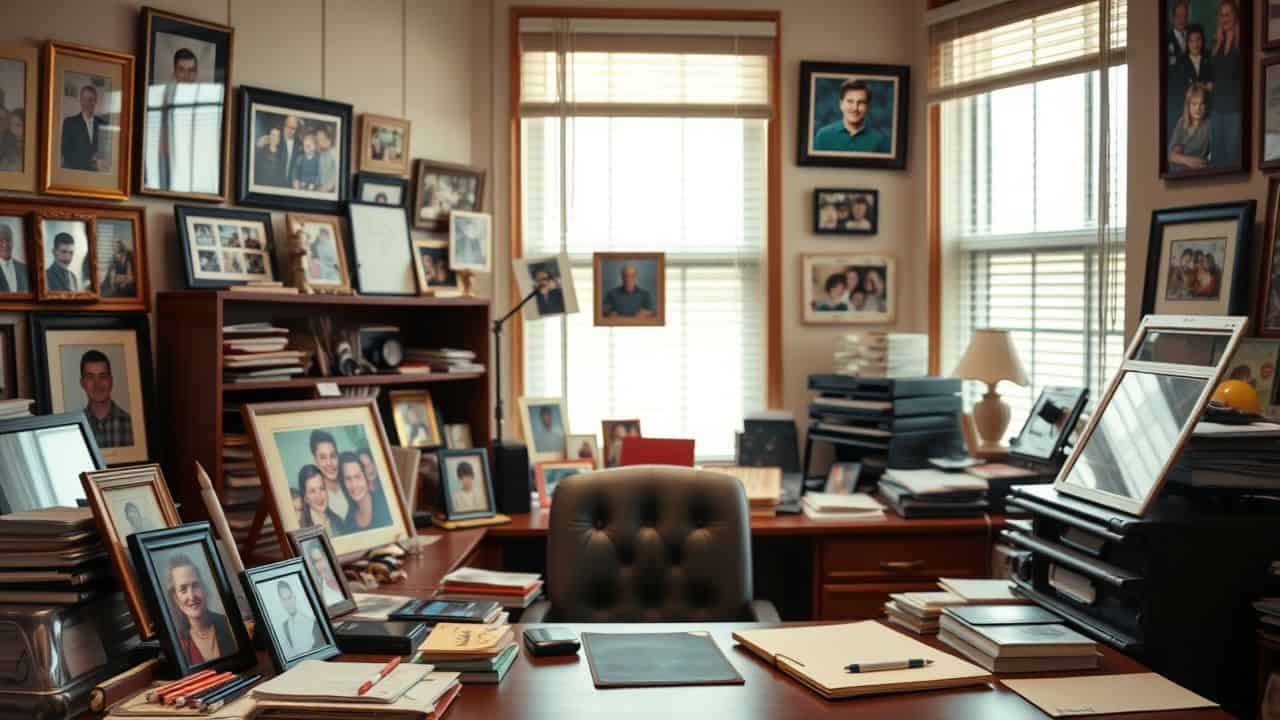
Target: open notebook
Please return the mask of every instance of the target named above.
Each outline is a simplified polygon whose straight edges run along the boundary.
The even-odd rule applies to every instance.
[[[864,621],[854,623],[737,631],[733,635],[734,639],[827,699],[833,699],[880,693],[916,691],[981,684],[991,681],[992,675],[982,668],[915,640],[876,621]],[[906,660],[931,659],[933,664],[920,668],[849,674],[845,669],[848,664]]]

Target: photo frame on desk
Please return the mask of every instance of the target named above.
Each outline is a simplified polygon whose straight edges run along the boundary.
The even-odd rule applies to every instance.
[[[350,202],[348,208],[352,255],[355,268],[356,288],[363,295],[417,295],[418,285],[414,267],[414,250],[408,221],[402,209],[397,207],[370,203]]]
[[[265,632],[273,665],[279,674],[306,660],[327,660],[340,654],[324,605],[301,558],[287,560],[247,569],[242,573],[242,580],[257,622],[256,627]]]
[[[332,619],[353,611],[357,606],[327,532],[323,527],[313,526],[288,532],[289,542],[295,556],[302,559],[328,617]]]
[[[440,481],[445,519],[451,521],[491,518],[496,515],[496,500],[489,471],[487,451],[483,447],[457,450],[443,449],[438,451]]]

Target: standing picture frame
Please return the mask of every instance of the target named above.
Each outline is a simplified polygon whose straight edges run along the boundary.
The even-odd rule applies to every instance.
[[[35,47],[0,47],[0,87],[5,89],[0,104],[4,108],[0,113],[0,139],[7,133],[13,137],[14,141],[0,140],[0,189],[34,193],[37,188],[38,164],[37,160],[38,132],[40,128],[39,101],[39,49]]]
[[[430,391],[424,388],[416,390],[400,390],[389,392],[389,408],[393,417],[399,444],[404,447],[423,448],[437,448],[445,445],[437,411]]]
[[[348,181],[351,169],[352,106],[348,104],[255,87],[241,86],[238,97],[239,130],[236,204],[309,213],[340,214],[348,198]]]
[[[390,175],[361,172],[355,176],[355,185],[352,195],[352,201],[375,204],[388,205],[405,208],[409,180],[405,178]]]
[[[440,449],[437,453],[442,497],[441,506],[444,510],[445,519],[449,521],[468,520],[495,517],[497,507],[488,465],[488,454],[484,448]]]
[[[890,65],[802,61],[800,66],[797,164],[804,166],[851,167],[885,169],[904,169],[906,165],[909,128],[910,66]]]
[[[1267,216],[1264,225],[1265,234],[1260,253],[1260,277],[1258,281],[1258,307],[1253,330],[1258,336],[1270,338],[1280,338],[1280,255],[1277,251],[1277,235],[1280,231],[1280,177],[1273,177],[1269,179],[1268,190]]]
[[[594,463],[588,460],[563,460],[559,461],[538,462],[535,466],[535,483],[539,500],[539,507],[545,509],[551,506],[555,490],[561,480],[570,476],[596,470]]]
[[[327,660],[340,654],[327,614],[301,558],[294,558],[244,570],[241,578],[257,622],[255,627],[265,629],[268,648],[276,672],[281,673],[304,661]]]
[[[109,200],[127,200],[130,184],[134,89],[134,57],[129,54],[50,40],[45,46],[43,124],[40,192],[48,194],[75,196]]]
[[[355,266],[356,288],[363,295],[416,295],[418,291],[412,238],[407,218],[401,208],[377,204],[350,202],[348,208],[352,255]]]
[[[451,269],[456,271],[489,272],[491,266],[493,251],[492,228],[492,216],[487,213],[453,210],[449,217],[449,262]]]
[[[398,176],[408,176],[410,169],[410,159],[411,121],[407,119],[364,113],[360,119],[360,131],[359,136],[361,141],[359,171],[370,173],[381,173]]]
[[[293,243],[302,243],[295,251],[304,253],[301,268],[291,267],[291,273],[303,272],[306,285],[322,292],[349,293],[352,288],[351,276],[347,256],[347,245],[340,217],[302,213],[288,213],[286,217],[286,226]],[[291,279],[295,286],[299,285],[297,277]]]
[[[477,212],[483,209],[483,196],[486,172],[481,168],[422,159],[417,159],[415,169],[413,202],[411,215],[413,227],[419,230],[441,233],[448,230],[450,213],[455,210]]]
[[[1256,200],[1159,209],[1152,212],[1142,308],[1142,315],[1210,315],[1219,316],[1248,314],[1248,279],[1243,273],[1251,252],[1251,238],[1256,210]]]
[[[1263,58],[1259,68],[1259,122],[1262,140],[1259,146],[1258,168],[1265,172],[1280,169],[1280,56]],[[1276,23],[1280,23],[1279,16]]]
[[[192,289],[223,288],[255,281],[273,281],[279,278],[272,219],[268,212],[188,205],[174,205],[174,214],[179,250],[182,255],[187,287]]]
[[[449,265],[449,245],[447,241],[417,238],[413,240],[415,273],[417,274],[419,294],[427,296],[448,297],[462,295],[462,285],[459,276]]]
[[[545,397],[540,398],[522,396],[517,399],[522,431],[528,445],[530,459],[534,462],[553,461],[562,461],[565,457],[565,440],[568,428],[567,410],[563,398]]]
[[[6,458],[6,467],[13,469],[0,475],[0,515],[26,511],[50,506],[77,507],[88,502],[78,473],[99,470],[106,467],[85,414],[80,411],[56,414],[40,414],[0,420],[0,445],[17,450]]]
[[[36,300],[48,301],[92,302],[99,297],[99,279],[95,238],[95,219],[92,214],[78,209],[41,206],[31,212],[31,224],[33,231],[32,259],[40,264],[35,273]]]
[[[604,467],[596,435],[592,434],[565,434],[565,457],[569,460],[590,460],[595,468],[600,469]]]
[[[287,536],[295,557],[301,558],[311,577],[327,616],[332,619],[353,611],[357,606],[327,532],[323,527],[315,526],[290,531]]]

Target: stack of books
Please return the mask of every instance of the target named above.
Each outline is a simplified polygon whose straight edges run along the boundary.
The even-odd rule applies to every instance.
[[[506,609],[525,609],[541,594],[543,583],[540,574],[491,571],[468,567],[463,567],[444,576],[442,588],[437,592],[437,599],[460,601],[495,601]]]
[[[224,510],[230,511],[245,508],[256,509],[263,495],[257,467],[248,435],[240,433],[225,433],[223,437],[222,465],[224,478],[223,491],[220,497],[223,502]]]
[[[484,372],[485,368],[483,364],[476,362],[477,357],[475,353],[469,350],[445,348],[435,349],[407,348],[404,354],[404,360],[397,369],[401,373],[463,373]]]
[[[103,594],[115,591],[116,585],[92,512],[87,508],[55,507],[0,515],[0,602],[51,605],[69,605],[91,600]]]
[[[884,507],[876,499],[865,493],[842,494],[813,492],[808,492],[801,497],[801,508],[806,517],[816,520],[851,521],[876,521],[885,519]]]
[[[224,382],[237,383],[286,380],[305,373],[309,361],[307,352],[288,348],[290,330],[264,322],[229,325],[223,327],[223,354]]]
[[[1275,491],[1280,489],[1280,480],[1275,471],[1280,459],[1280,423],[1259,422],[1243,425],[1230,425],[1201,421],[1197,425],[1169,477],[1170,482],[1196,487],[1243,491]]]
[[[0,420],[31,416],[32,399],[19,398],[14,399],[0,400]]]
[[[939,581],[940,591],[893,593],[884,605],[887,621],[918,634],[935,634],[939,632],[941,617],[945,608],[963,606],[988,606],[1025,605],[1030,602],[1024,597],[1014,594],[1010,581],[1003,579],[956,579],[944,578]]]
[[[281,294],[299,294],[298,288],[291,286],[287,286],[281,281],[250,281],[241,285],[233,285],[228,288],[230,291],[260,293],[267,292]]]
[[[949,473],[934,469],[903,470],[899,469],[886,469],[880,479],[878,487],[878,495],[892,507],[897,514],[905,518],[924,517],[949,517],[981,515],[989,511],[988,492],[988,480],[965,473]]]
[[[999,673],[1048,672],[1093,669],[1098,666],[1098,654],[1095,642],[1067,627],[1059,616],[1035,605],[989,606],[945,607],[940,620],[939,641],[954,649],[968,659],[990,671]]]
[[[747,467],[735,465],[705,465],[704,469],[727,474],[736,478],[743,484],[748,500],[751,517],[774,517],[777,513],[777,505],[782,495],[782,469],[777,467]]]
[[[460,681],[465,684],[499,684],[510,669],[519,651],[511,626],[506,624],[477,625],[454,623],[438,623],[410,660],[415,663],[430,663],[436,671],[460,673]]]
[[[1271,597],[1261,599],[1253,603],[1253,607],[1259,612],[1260,624],[1258,630],[1260,636],[1274,643],[1280,643],[1280,597]]]
[[[847,334],[837,341],[834,357],[833,372],[837,374],[851,375],[873,378],[903,378],[927,375],[928,355],[928,334],[891,333],[882,331],[861,331]]]

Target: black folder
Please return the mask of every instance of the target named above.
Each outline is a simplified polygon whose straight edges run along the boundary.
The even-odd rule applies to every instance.
[[[695,631],[670,633],[582,633],[581,637],[595,686],[599,688],[706,685],[741,685],[745,682],[708,633]]]

